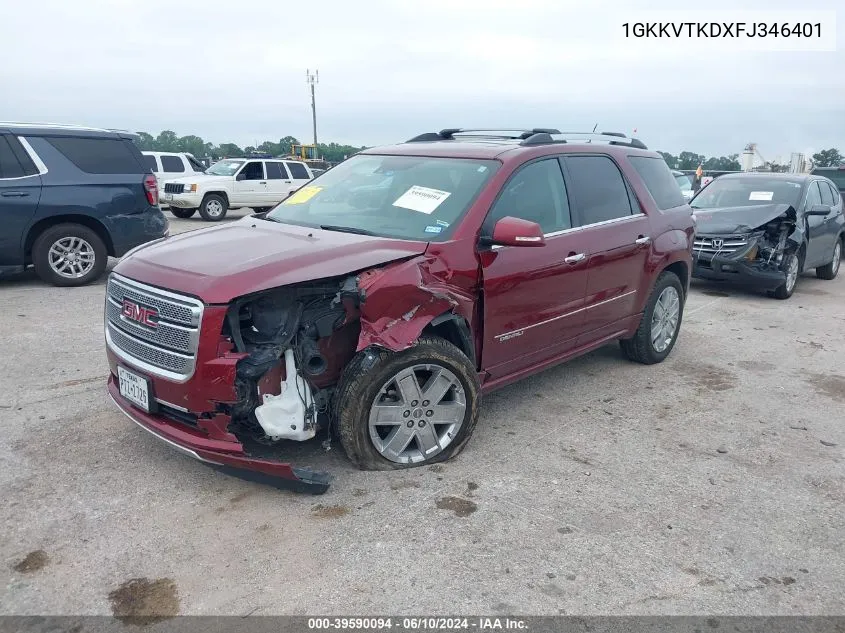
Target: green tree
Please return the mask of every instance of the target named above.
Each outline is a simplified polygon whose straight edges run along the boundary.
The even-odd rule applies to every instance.
[[[178,151],[189,153],[198,158],[204,156],[206,152],[206,145],[202,138],[194,135],[190,135],[179,138],[177,142]]]
[[[232,143],[223,143],[216,148],[214,154],[220,157],[241,157],[244,155],[244,151],[237,145]]]
[[[658,153],[662,156],[670,169],[677,169],[677,165],[678,161],[677,157],[667,152],[658,151]]]
[[[679,154],[678,158],[677,169],[682,170],[693,170],[705,162],[705,156],[686,151],[684,151]]]
[[[166,130],[159,133],[155,140],[156,151],[171,152],[179,152],[179,140],[174,131]]]
[[[740,171],[741,167],[738,161],[738,154],[731,154],[733,155],[718,157],[711,157],[705,160],[702,167],[706,170],[721,171]]]
[[[823,150],[813,155],[812,158],[814,166],[819,167],[837,167],[845,161],[845,158],[835,147],[827,150]]]
[[[142,151],[155,151],[155,138],[151,135],[145,132],[138,132],[139,137],[137,140],[137,144]]]

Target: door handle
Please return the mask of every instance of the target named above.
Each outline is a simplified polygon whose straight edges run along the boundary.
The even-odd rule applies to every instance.
[[[29,192],[15,191],[5,191],[1,193],[0,192],[0,196],[5,197],[25,197],[29,196]]]
[[[293,182],[289,180],[285,180],[285,182],[284,180],[285,184],[290,184]]]
[[[582,261],[586,258],[586,254],[582,253],[572,254],[568,256],[563,261],[568,264],[575,264]]]
[[[635,240],[635,244],[640,245],[650,244],[651,240],[650,236],[643,236],[641,235]]]

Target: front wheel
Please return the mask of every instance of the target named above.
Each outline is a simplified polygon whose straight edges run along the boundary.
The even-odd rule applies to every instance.
[[[185,219],[192,217],[196,213],[197,209],[195,208],[184,208],[170,207],[170,211],[175,217]]]
[[[795,289],[801,269],[801,258],[798,254],[792,253],[784,257],[781,267],[786,274],[786,278],[783,284],[772,292],[772,296],[780,300],[785,300],[791,297]]]
[[[228,203],[225,198],[217,194],[207,194],[204,198],[199,209],[201,217],[207,221],[220,221],[225,217],[228,210]]]
[[[659,276],[644,310],[639,327],[632,338],[619,341],[622,349],[631,360],[645,364],[653,364],[661,362],[667,357],[673,348],[681,325],[684,303],[683,285],[677,275],[670,271],[664,271]]]
[[[826,280],[832,280],[837,276],[840,266],[842,254],[842,240],[838,239],[834,248],[833,258],[831,262],[824,266],[816,268],[816,276],[821,279]]]
[[[475,369],[465,355],[454,345],[438,337],[422,336],[412,348],[397,353],[378,349],[364,350],[355,357],[345,370],[336,397],[336,416],[341,443],[351,461],[363,470],[384,470],[405,468],[445,461],[459,453],[470,438],[478,419],[480,400],[479,383]]]

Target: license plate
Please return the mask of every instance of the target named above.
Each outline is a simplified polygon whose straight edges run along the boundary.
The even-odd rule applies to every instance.
[[[150,407],[149,380],[119,366],[118,371],[119,390],[122,397],[123,397],[149,413]]]
[[[164,196],[164,200],[167,201],[172,201],[173,199],[173,194],[167,193]]]

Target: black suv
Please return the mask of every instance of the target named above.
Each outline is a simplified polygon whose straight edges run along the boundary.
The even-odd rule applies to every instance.
[[[817,167],[812,170],[810,174],[827,178],[835,185],[842,195],[845,195],[845,164],[835,167]]]
[[[0,273],[0,277],[21,272],[31,264],[43,280],[56,286],[79,286],[97,279],[106,267],[108,256],[119,257],[136,246],[168,235],[168,222],[158,206],[156,177],[147,169],[130,133],[70,126],[0,123]]]

